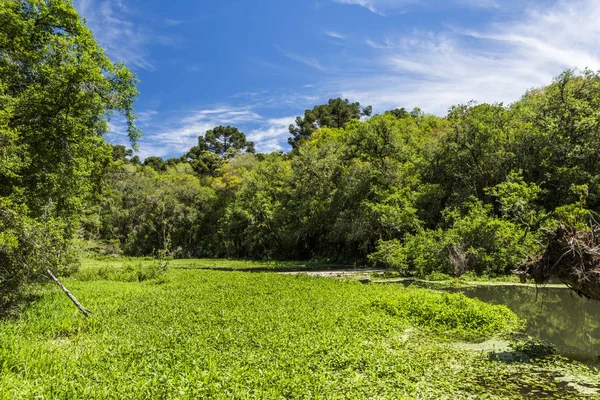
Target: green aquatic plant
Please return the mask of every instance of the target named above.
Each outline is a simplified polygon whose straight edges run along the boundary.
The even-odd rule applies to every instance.
[[[399,285],[362,285],[356,282],[309,276],[190,269],[181,262],[172,262],[162,285],[150,282],[64,279],[65,283],[81,302],[94,311],[90,318],[84,318],[55,286],[37,287],[39,297],[27,307],[20,318],[0,323],[0,399],[59,398],[195,399],[200,398],[367,398],[390,399],[419,398],[521,398],[520,385],[529,382],[551,389],[556,375],[543,374],[550,369],[566,370],[567,362],[552,359],[544,366],[521,362],[509,364],[489,359],[483,355],[453,345],[457,339],[477,340],[490,335],[504,335],[518,328],[518,319],[506,309],[456,295],[445,295],[425,289],[405,288]],[[122,261],[104,261],[85,262],[81,271],[110,266],[122,267]],[[574,388],[566,387],[554,392],[564,398],[582,398]],[[591,376],[584,367],[569,363],[569,373],[575,376]],[[154,261],[129,259],[126,264],[150,264]]]

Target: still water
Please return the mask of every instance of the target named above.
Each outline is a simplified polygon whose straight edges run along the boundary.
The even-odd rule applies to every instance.
[[[560,353],[570,358],[589,363],[600,363],[600,302],[592,301],[581,298],[571,290],[565,288],[545,287],[536,288],[527,286],[479,286],[459,290],[467,296],[476,298],[489,303],[506,305],[520,317],[527,321],[526,333],[554,344]]]
[[[558,353],[572,359],[588,363],[600,364],[600,302],[584,299],[565,287],[539,287],[512,285],[479,286],[456,289],[446,289],[454,292],[459,291],[472,298],[476,298],[489,303],[506,305],[520,317],[526,320],[526,334],[549,342],[557,347]]]

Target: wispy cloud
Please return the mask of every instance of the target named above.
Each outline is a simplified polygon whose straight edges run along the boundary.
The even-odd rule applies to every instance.
[[[373,13],[383,16],[385,16],[386,11],[389,10],[401,8],[408,5],[421,5],[424,1],[416,0],[332,0],[335,2],[343,4],[356,5],[363,7],[367,9]]]
[[[331,0],[337,3],[352,5],[357,5],[363,7],[376,14],[384,16],[390,11],[408,8],[409,6],[422,8],[456,7],[482,8],[487,9],[501,8],[509,5],[513,5],[517,2],[523,3],[530,0],[505,0],[501,1],[497,0]]]
[[[183,21],[172,19],[165,19],[165,21],[164,21],[167,26],[177,26],[181,24],[182,22]]]
[[[171,157],[183,154],[196,144],[198,136],[203,135],[209,130],[220,125],[230,125],[242,128],[246,126],[260,126],[268,132],[276,121],[265,120],[262,116],[247,107],[237,107],[224,106],[193,111],[164,113],[160,113],[153,110],[138,112],[138,123],[144,128],[145,135],[140,141],[140,149],[138,154],[142,159],[149,156]],[[126,126],[120,117],[111,121],[110,126],[111,130],[107,136],[111,143],[127,144]],[[274,137],[268,133],[260,134],[256,131],[252,140],[256,140],[257,151],[271,151],[275,148]]]
[[[376,42],[370,39],[366,39],[365,42],[368,46],[377,49],[381,50],[382,49],[388,49],[392,48],[392,46],[389,40],[390,39],[385,38],[383,42]]]
[[[180,154],[184,153],[197,143],[198,136],[203,135],[209,130],[219,125],[230,125],[237,126],[248,123],[255,123],[262,120],[261,116],[247,108],[218,107],[213,109],[208,109],[190,112],[185,113],[182,117],[160,126],[147,138],[146,142],[153,143],[160,143],[161,147],[158,154],[154,155]]]
[[[491,9],[500,8],[501,6],[499,2],[495,0],[458,0],[458,4],[461,4],[477,8],[489,8]]]
[[[473,100],[482,102],[515,101],[529,88],[548,84],[551,79],[567,68],[600,68],[600,26],[596,23],[600,18],[600,3],[594,0],[581,0],[574,2],[558,2],[555,7],[530,9],[517,20],[491,25],[488,29],[481,31],[454,29],[436,33],[422,31],[400,36],[396,40],[383,38],[379,41],[371,40],[365,41],[372,53],[363,63],[371,62],[373,68],[359,79],[341,77],[329,83],[329,90],[336,88],[343,96],[369,104],[380,110],[401,106],[408,107],[418,106],[429,112],[444,115],[449,106]]]
[[[325,35],[331,38],[342,40],[346,38],[345,36],[337,32],[333,31],[327,31],[326,30]]]
[[[325,68],[321,64],[316,58],[308,57],[290,52],[282,49],[278,46],[275,47],[286,57],[292,60],[306,65],[324,72]]]
[[[248,139],[254,141],[258,152],[269,153],[275,151],[285,150],[283,144],[287,143],[287,139],[289,136],[289,126],[294,123],[296,116],[291,117],[277,118],[268,120],[259,128],[251,130],[248,135]]]
[[[93,31],[97,41],[106,49],[108,55],[115,61],[123,61],[130,67],[149,70],[154,70],[154,64],[150,61],[147,46],[151,40],[156,40],[156,35],[151,34],[144,26],[132,23],[132,13],[121,0],[76,0],[75,5],[80,13],[86,20],[89,28]]]
[[[187,112],[182,115],[162,115],[153,111],[139,113],[139,119],[145,121],[152,129],[140,142],[140,149],[138,155],[143,159],[149,156],[171,157],[183,154],[196,144],[198,136],[203,135],[209,130],[220,125],[228,125],[235,126],[246,133],[247,138],[255,143],[256,151],[262,153],[284,150],[287,145],[287,139],[289,135],[288,126],[294,122],[295,116],[280,118],[265,118],[248,107],[236,107],[225,106]],[[127,144],[126,131],[126,125],[121,119],[111,120],[111,133],[107,136],[112,143]]]
[[[378,2],[375,0],[332,0],[338,3],[345,4],[347,4],[358,5],[368,9],[370,11],[377,14],[381,14],[381,13],[374,5]]]
[[[149,124],[152,120],[158,113],[158,111],[154,110],[144,110],[146,111],[137,112],[137,119],[136,121],[137,125],[141,126]]]

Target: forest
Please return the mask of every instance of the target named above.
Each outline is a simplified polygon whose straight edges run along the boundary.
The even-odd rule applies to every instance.
[[[600,208],[600,115],[600,77],[596,71],[566,71],[544,87],[531,89],[512,105],[470,103],[451,107],[443,118],[403,107],[373,115],[372,108],[338,98],[305,111],[289,129],[291,151],[255,155],[254,146],[236,127],[222,126],[198,134],[198,143],[178,158],[147,157],[143,162],[124,145],[110,145],[102,138],[108,128],[107,117],[116,112],[126,116],[133,150],[141,133],[135,126],[136,77],[122,64],[111,64],[68,2],[7,2],[3,7],[0,67],[1,83],[0,252],[3,267],[0,282],[3,304],[47,269],[75,271],[81,252],[149,257],[160,251],[175,258],[219,257],[264,260],[311,260],[350,265],[368,265],[396,269],[404,275],[423,277],[436,273],[458,276],[468,273],[493,276],[509,273],[544,247],[545,232],[563,223],[584,230]]]
[[[453,106],[444,118],[426,114],[420,110],[397,109],[374,115],[349,100],[335,99],[305,112],[290,129],[292,150],[287,153],[253,154],[253,147],[236,128],[220,126],[198,137],[198,144],[179,158],[165,160],[148,156],[142,163],[123,146],[113,146],[112,161],[105,166],[105,184],[96,204],[89,204],[83,212],[79,235],[103,254],[117,253],[132,256],[148,256],[161,249],[177,258],[220,257],[265,260],[322,260],[327,262],[378,266],[396,269],[408,276],[424,277],[435,272],[455,276],[470,272],[480,275],[504,275],[538,252],[544,241],[544,232],[564,223],[584,229],[600,206],[597,105],[600,100],[600,78],[597,73],[566,71],[548,86],[527,91],[519,101],[507,106],[500,104],[470,104]]]
[[[451,106],[445,116],[428,115],[426,108],[381,110],[340,97],[306,110],[289,128],[289,151],[262,154],[236,126],[218,126],[198,134],[198,143],[176,159],[136,156],[141,132],[136,126],[137,77],[124,64],[111,62],[69,0],[4,0],[0,4],[0,306],[3,315],[22,316],[24,323],[0,323],[4,350],[0,350],[0,385],[11,398],[76,393],[80,396],[184,396],[180,390],[193,387],[179,374],[170,352],[159,350],[150,360],[148,349],[178,349],[197,356],[203,369],[188,371],[195,380],[206,382],[188,396],[273,397],[331,396],[338,382],[345,382],[357,398],[453,394],[459,398],[481,392],[481,385],[495,387],[499,397],[525,393],[495,381],[484,371],[506,371],[491,359],[471,359],[447,343],[458,340],[473,340],[518,331],[522,323],[508,309],[469,299],[412,288],[400,295],[392,287],[365,289],[358,284],[234,272],[205,272],[194,263],[166,274],[166,263],[185,266],[188,259],[205,258],[267,263],[304,262],[391,270],[398,276],[437,280],[464,276],[487,280],[508,275],[546,248],[549,233],[561,226],[588,232],[600,210],[600,71],[566,70],[545,86],[528,89],[514,104],[481,104],[473,102]],[[105,326],[97,319],[75,320],[71,309],[49,292],[47,270],[68,281],[109,324]],[[62,365],[40,338],[47,325],[54,341],[91,341]],[[90,260],[130,260],[153,257],[159,267],[142,277],[140,264],[122,272],[105,267],[90,272]],[[127,374],[135,358],[174,378],[169,384],[147,371],[137,371],[146,380],[121,382],[117,376]],[[119,117],[127,121],[129,145],[107,143],[110,119]],[[466,365],[446,383],[433,364],[442,353]],[[431,352],[389,342],[413,325],[421,327],[415,337],[431,346]],[[398,376],[403,363],[417,366],[416,351],[438,381],[419,387],[424,371],[413,369]],[[199,323],[209,327],[200,337],[208,347],[201,349],[186,341]],[[42,382],[57,373],[65,383],[75,374],[79,386],[52,387]],[[102,352],[107,374],[87,386],[82,383],[97,373],[95,360]],[[307,338],[317,334],[315,326],[323,326],[328,335],[312,347]],[[28,347],[44,367],[28,370]],[[352,375],[358,370],[378,385],[369,385]],[[329,361],[308,368],[317,353]],[[164,316],[156,326],[147,319],[151,314]],[[298,344],[299,354],[283,344],[286,340]],[[148,335],[128,329],[148,325]],[[269,354],[279,348],[287,349],[273,360]],[[265,297],[260,297],[248,288],[257,286]],[[124,337],[135,337],[136,344],[122,342]],[[234,331],[247,342],[236,343]],[[293,368],[290,359],[305,360]],[[368,350],[354,351],[368,341]],[[135,270],[136,279],[122,277]],[[76,371],[80,361],[89,369]],[[119,339],[110,332],[124,330]],[[394,359],[388,349],[402,353]],[[205,298],[194,287],[206,289]],[[245,358],[236,357],[237,345]],[[223,357],[219,348],[230,348]]]

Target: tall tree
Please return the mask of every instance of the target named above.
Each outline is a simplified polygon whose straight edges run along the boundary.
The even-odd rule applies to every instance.
[[[246,140],[246,137],[244,133],[238,130],[238,128],[229,126],[218,126],[213,129],[208,131],[204,137],[204,142],[208,150],[213,153],[218,155],[222,158],[231,158],[244,151],[251,153],[255,153],[254,143]]]
[[[149,166],[155,170],[156,171],[165,171],[167,167],[166,163],[165,162],[161,157],[152,156],[146,158],[143,163],[144,166]]]
[[[288,143],[295,149],[302,140],[309,137],[318,129],[323,127],[336,128],[344,128],[348,122],[354,119],[359,119],[363,116],[370,116],[372,112],[372,106],[367,106],[361,110],[360,103],[350,103],[348,99],[335,98],[337,99],[330,99],[327,104],[317,105],[311,110],[306,110],[303,117],[297,116],[295,123],[289,126],[289,131],[292,137],[288,138]]]
[[[127,157],[131,157],[133,155],[133,151],[132,149],[128,149],[124,146],[122,145],[112,145],[112,157],[113,161],[121,161],[125,163],[129,162]]]
[[[0,150],[3,160],[0,165],[0,308],[7,303],[23,284],[38,278],[40,271],[65,264],[69,238],[72,234],[84,203],[92,200],[92,195],[101,183],[103,170],[111,162],[112,148],[102,137],[108,129],[107,117],[115,112],[121,112],[127,120],[129,137],[134,144],[140,135],[134,124],[133,103],[138,93],[136,89],[137,78],[122,64],[112,63],[83,22],[70,0],[3,0],[0,4]]]

